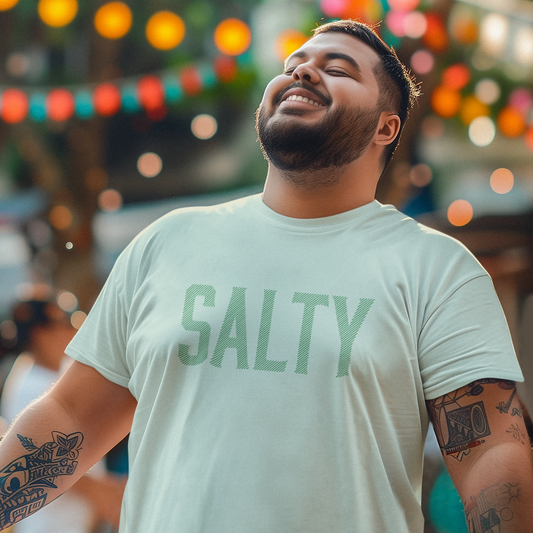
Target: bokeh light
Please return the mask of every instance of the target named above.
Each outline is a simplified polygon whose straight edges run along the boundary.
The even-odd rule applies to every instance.
[[[202,79],[198,70],[198,69],[193,66],[187,66],[180,71],[179,78],[180,83],[183,90],[186,95],[190,96],[194,96],[200,93],[202,89]]]
[[[274,45],[276,57],[282,62],[290,55],[304,44],[309,39],[301,32],[294,29],[288,29],[283,31],[276,37]]]
[[[524,140],[526,145],[529,149],[529,150],[533,151],[533,125],[530,125],[527,129],[524,135]]]
[[[70,241],[67,241],[65,244],[65,248],[68,250],[72,250],[74,248],[74,244]]]
[[[475,146],[484,147],[490,145],[494,140],[496,132],[496,128],[492,119],[486,116],[482,116],[474,119],[470,124],[468,130],[468,134],[471,141]]]
[[[107,189],[98,194],[98,205],[102,211],[111,212],[117,211],[122,207],[123,203],[122,194],[121,196],[120,192],[114,189]]]
[[[324,14],[330,17],[342,17],[342,15],[346,9],[348,4],[348,0],[320,0],[320,8]]]
[[[520,87],[512,91],[509,97],[508,101],[509,105],[525,115],[529,112],[532,107],[533,103],[533,96],[531,90],[524,87]]]
[[[119,39],[128,33],[131,28],[133,19],[132,12],[128,5],[120,1],[115,1],[102,5],[96,12],[94,19],[94,24],[98,33],[104,37],[110,39]]]
[[[490,186],[493,191],[499,194],[505,194],[511,191],[514,185],[514,178],[513,174],[509,169],[503,168],[499,168],[493,172],[490,178]]]
[[[473,210],[472,206],[468,201],[461,199],[453,201],[448,208],[447,212],[447,216],[448,220],[452,225],[457,226],[463,226],[467,224],[472,220],[473,216]]]
[[[68,25],[75,17],[78,11],[78,4],[77,0],[39,0],[38,7],[38,13],[42,21],[46,24],[53,27],[62,27]]]
[[[236,59],[232,57],[222,55],[218,55],[215,59],[213,63],[213,67],[215,74],[219,80],[223,83],[228,83],[234,80],[238,73],[238,69]]]
[[[456,115],[460,110],[462,99],[460,93],[456,90],[442,85],[435,88],[431,95],[430,103],[432,108],[435,113],[443,118],[450,118]]]
[[[48,117],[52,120],[60,122],[69,119],[73,114],[75,110],[75,102],[73,94],[66,89],[58,88],[53,90],[47,95],[46,104]]]
[[[156,176],[161,172],[162,168],[162,161],[161,157],[157,154],[152,152],[148,152],[143,154],[138,158],[137,165],[138,170],[141,175],[147,178],[152,178]]]
[[[120,110],[122,100],[120,90],[113,83],[102,83],[96,87],[93,93],[94,110],[100,115],[105,116],[110,116],[116,113]]]
[[[433,70],[435,63],[435,59],[433,55],[428,51],[422,49],[415,52],[411,57],[410,61],[410,65],[413,71],[417,74],[423,75],[427,74]]]
[[[170,11],[160,11],[151,16],[147,24],[145,32],[148,41],[154,48],[162,50],[170,50],[178,46],[182,41],[186,32],[185,24],[181,17]]]
[[[29,110],[29,101],[27,95],[21,90],[12,88],[4,91],[1,96],[0,111],[0,116],[5,122],[13,124],[21,121],[25,119]]]
[[[247,24],[241,20],[234,18],[228,18],[219,23],[214,32],[214,42],[219,51],[227,55],[233,56],[242,54],[249,48],[252,38],[251,30]]]
[[[439,13],[426,12],[425,14],[427,25],[426,33],[422,36],[422,41],[425,46],[434,52],[439,53],[446,51],[449,45],[449,41],[448,32],[444,20]]]
[[[64,205],[57,205],[50,210],[49,215],[49,221],[53,228],[57,230],[64,230],[68,229],[71,225],[73,221],[73,215],[71,209]]]
[[[404,37],[405,35],[404,23],[407,13],[395,10],[391,10],[386,13],[385,22],[387,27],[391,33],[397,37]]]
[[[427,25],[427,20],[423,13],[416,11],[407,14],[403,21],[403,29],[406,36],[415,39],[422,37],[426,33],[428,24]]]
[[[459,6],[463,9],[451,18],[450,33],[453,39],[457,42],[464,45],[470,45],[476,43],[479,37],[479,28],[478,21],[475,15],[469,12],[470,10],[464,6]]]
[[[505,136],[511,138],[517,138],[525,132],[527,125],[524,117],[520,111],[510,106],[505,106],[498,115],[497,120],[497,126],[499,131]]]
[[[411,11],[415,9],[419,6],[421,0],[388,0],[389,9],[393,10],[407,12]]]
[[[489,116],[490,112],[490,108],[485,104],[478,99],[475,95],[467,95],[463,100],[460,113],[460,117],[462,122],[466,125],[468,125],[475,119],[482,116]]]
[[[519,29],[516,35],[514,45],[514,54],[517,61],[522,65],[528,67],[533,65],[533,29],[529,26],[524,26]]]
[[[480,27],[480,49],[487,55],[495,57],[500,57],[504,52],[507,45],[507,41],[509,30],[509,20],[503,15],[496,13],[492,13],[487,15],[482,19]]]
[[[14,7],[19,1],[20,0],[0,0],[0,11],[6,11]]]
[[[475,87],[475,94],[480,101],[488,105],[490,105],[498,101],[500,97],[501,93],[501,89],[497,82],[493,80],[488,78],[484,78],[477,83]]]
[[[193,119],[191,123],[191,130],[194,135],[198,138],[204,140],[208,139],[214,136],[217,132],[218,126],[216,119],[212,116],[208,114],[200,114]]]
[[[417,187],[424,187],[430,184],[433,177],[433,173],[431,169],[427,164],[420,163],[415,165],[410,169],[409,176],[411,183]]]
[[[426,117],[422,120],[421,127],[421,131],[424,136],[428,138],[435,139],[440,137],[444,134],[445,130],[445,125],[444,120],[436,116],[431,115]]]
[[[80,329],[87,317],[86,313],[80,310],[76,310],[71,316],[71,325],[76,329]]]
[[[78,305],[78,299],[73,293],[69,291],[63,290],[58,293],[56,300],[59,307],[64,311],[70,313],[76,309]]]
[[[467,65],[461,63],[457,63],[446,68],[442,75],[442,84],[450,88],[458,90],[463,89],[469,83],[471,76],[471,72]]]
[[[162,81],[156,75],[147,75],[140,79],[138,83],[137,89],[139,101],[144,108],[149,111],[159,109],[164,105],[165,97],[165,90]]]

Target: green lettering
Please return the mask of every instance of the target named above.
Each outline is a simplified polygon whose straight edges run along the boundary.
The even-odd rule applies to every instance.
[[[353,343],[364,320],[375,299],[361,298],[351,322],[348,322],[347,298],[340,296],[333,296],[335,307],[337,320],[341,343],[337,377],[347,376],[349,368]]]
[[[268,360],[267,355],[275,296],[277,291],[265,289],[264,294],[260,323],[256,357],[254,367],[255,370],[259,370],[279,372],[283,372],[288,361],[282,361]]]
[[[308,363],[313,323],[316,305],[329,306],[329,295],[302,293],[296,292],[293,297],[292,303],[304,303],[304,308],[298,353],[297,363],[295,372],[301,374],[307,374]]]
[[[211,285],[205,285],[193,284],[186,290],[182,321],[182,325],[186,331],[195,331],[199,332],[198,354],[194,355],[189,354],[190,345],[180,343],[178,354],[182,363],[186,365],[195,365],[200,364],[206,360],[208,356],[208,349],[211,329],[209,323],[202,321],[198,321],[193,319],[194,306],[196,297],[200,296],[204,296],[204,307],[214,307],[216,291]]]
[[[223,357],[226,349],[235,347],[237,355],[237,369],[248,369],[246,322],[245,295],[246,288],[240,287],[234,287],[217,342],[213,356],[210,362],[214,367],[221,367]],[[230,336],[235,323],[235,337]]]

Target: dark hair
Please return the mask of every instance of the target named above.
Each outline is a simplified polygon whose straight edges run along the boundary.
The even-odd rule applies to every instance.
[[[379,85],[380,95],[378,104],[382,110],[385,103],[393,105],[393,111],[397,113],[401,122],[400,130],[394,141],[384,149],[382,159],[383,170],[386,168],[399,142],[400,136],[409,113],[420,93],[420,89],[412,75],[398,57],[394,49],[388,46],[375,31],[374,27],[355,20],[340,20],[330,22],[318,27],[313,30],[315,36],[326,32],[344,32],[358,39],[373,49],[380,57],[380,64],[374,71]]]

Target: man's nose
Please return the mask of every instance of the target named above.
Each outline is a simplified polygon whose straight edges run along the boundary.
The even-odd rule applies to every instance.
[[[293,79],[297,81],[306,81],[310,83],[315,84],[319,83],[320,78],[317,72],[310,64],[306,62],[299,65],[293,70],[292,75]]]

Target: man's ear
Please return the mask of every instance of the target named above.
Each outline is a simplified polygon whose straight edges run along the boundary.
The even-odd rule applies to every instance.
[[[382,112],[379,121],[377,130],[374,138],[374,142],[379,145],[388,145],[392,143],[399,134],[401,126],[401,121],[398,115],[387,112]]]

